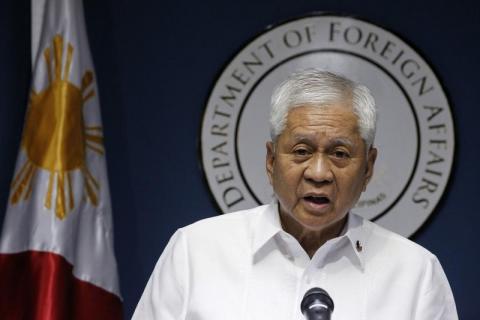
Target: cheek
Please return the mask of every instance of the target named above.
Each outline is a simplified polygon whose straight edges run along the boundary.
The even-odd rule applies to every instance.
[[[277,192],[281,192],[286,193],[286,196],[295,196],[297,187],[301,184],[302,174],[302,170],[300,167],[288,166],[284,166],[279,166],[274,168],[274,173],[272,177],[273,178],[272,185]]]
[[[284,172],[280,171],[275,171],[275,172],[272,178],[273,178],[272,185],[275,190],[275,191],[280,192],[283,190],[288,189],[288,185],[287,187],[289,181],[288,177]]]
[[[339,190],[343,198],[350,198],[353,202],[359,197],[364,188],[365,184],[365,175],[357,172],[351,172],[343,176],[339,179],[337,179],[338,185]]]

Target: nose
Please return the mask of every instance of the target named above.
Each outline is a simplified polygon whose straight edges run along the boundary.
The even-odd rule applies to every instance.
[[[304,174],[305,179],[309,181],[317,184],[324,183],[331,183],[333,180],[333,173],[331,169],[331,165],[329,161],[327,156],[322,154],[315,154],[308,162]]]

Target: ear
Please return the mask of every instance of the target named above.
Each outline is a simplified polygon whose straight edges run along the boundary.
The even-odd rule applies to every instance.
[[[365,191],[367,186],[371,179],[373,175],[374,170],[374,166],[377,156],[377,149],[371,146],[369,152],[368,150],[367,159],[367,163],[365,177],[363,189],[363,191]]]
[[[270,141],[266,143],[266,170],[269,181],[272,186],[273,170],[275,158],[275,150],[274,143]]]

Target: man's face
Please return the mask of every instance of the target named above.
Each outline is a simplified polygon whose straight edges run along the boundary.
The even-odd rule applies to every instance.
[[[353,112],[350,105],[335,104],[324,108],[318,108],[310,106],[302,106],[291,109],[288,115],[285,129],[277,139],[275,145],[271,142],[267,142],[267,158],[266,162],[267,172],[270,182],[279,201],[281,214],[291,217],[304,228],[314,231],[322,229],[342,220],[357,201],[362,191],[364,191],[373,173],[373,167],[376,157],[376,149],[371,148],[367,154],[365,144],[359,133],[356,116]]]

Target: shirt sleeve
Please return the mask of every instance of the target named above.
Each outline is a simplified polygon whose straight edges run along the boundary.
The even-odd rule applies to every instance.
[[[186,312],[188,285],[188,264],[185,237],[180,228],[172,237],[161,255],[149,280],[133,315],[132,320],[147,320],[154,319],[169,320],[178,320],[185,319]]]
[[[423,281],[422,290],[419,297],[418,306],[415,318],[417,320],[458,320],[457,312],[453,295],[446,276],[437,258],[433,255],[426,268]]]

